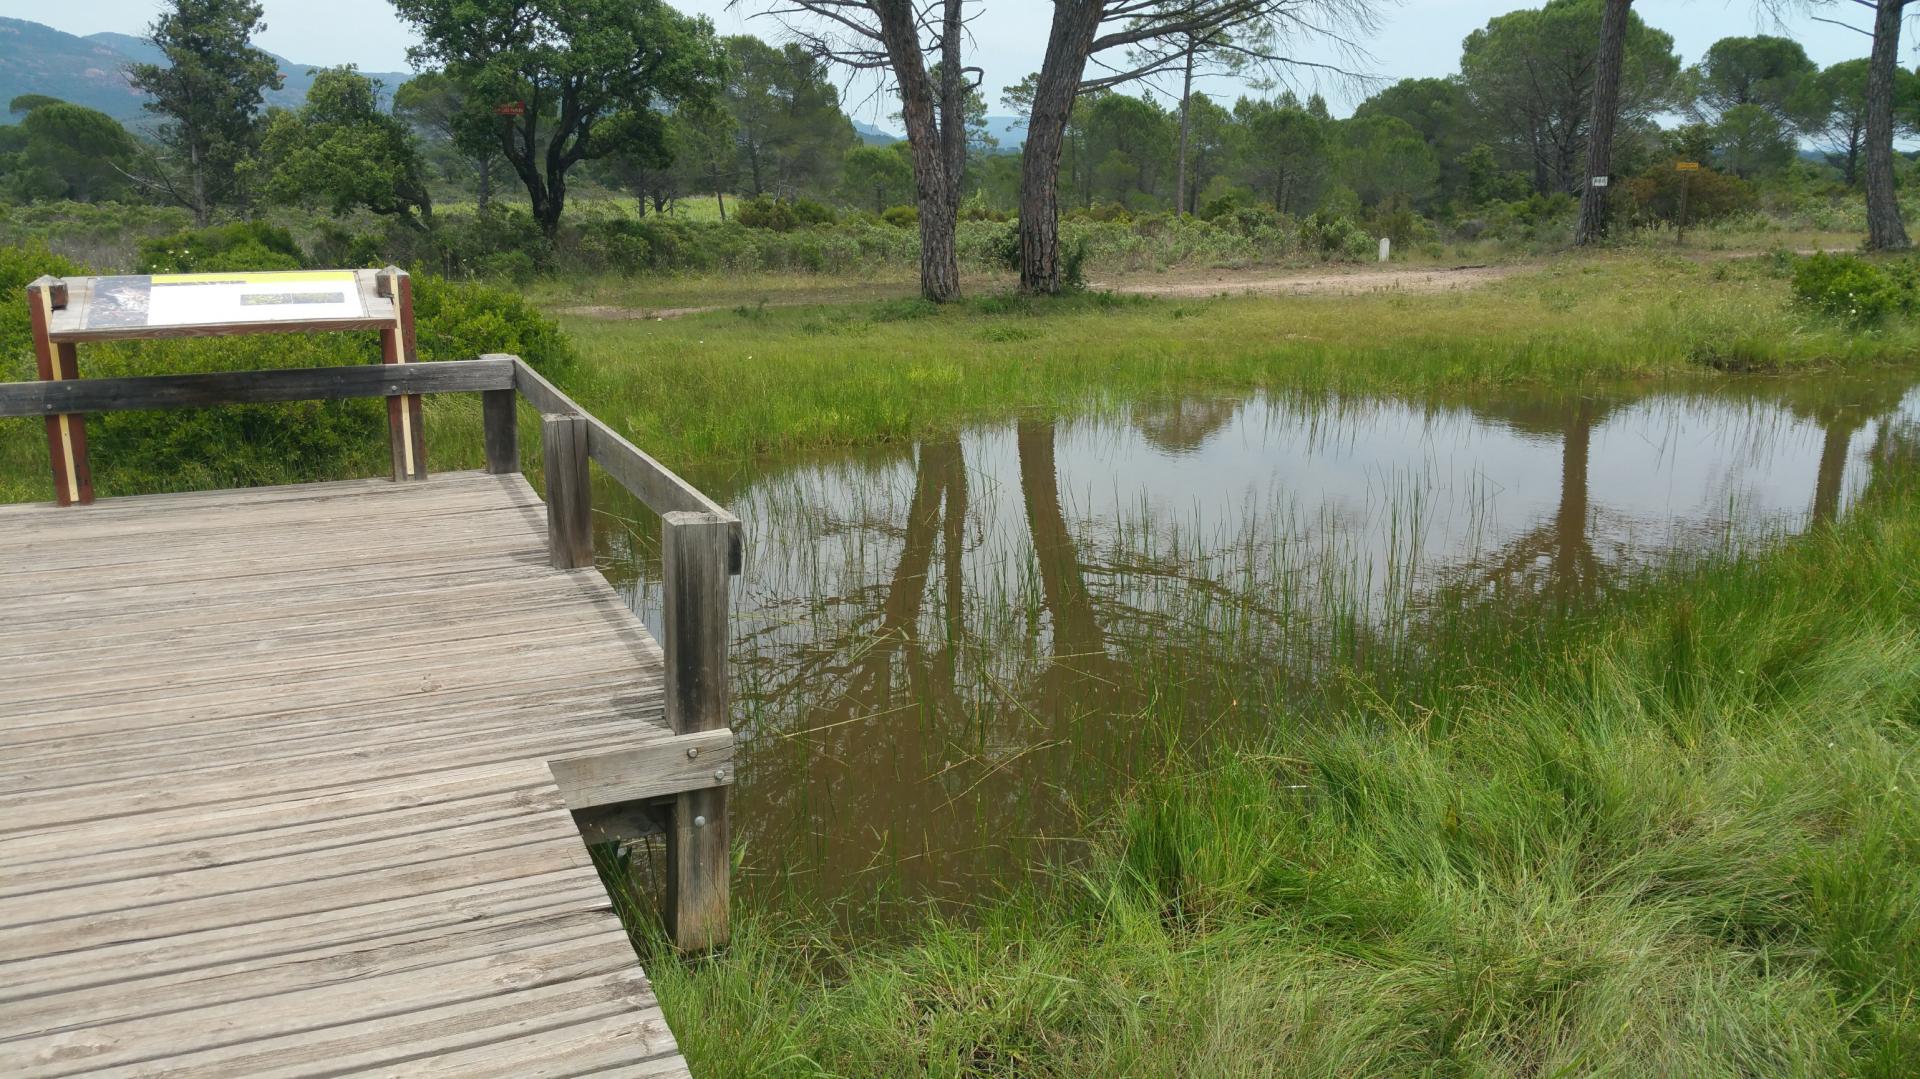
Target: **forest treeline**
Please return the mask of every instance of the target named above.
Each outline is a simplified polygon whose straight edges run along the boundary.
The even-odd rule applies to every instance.
[[[153,124],[132,131],[98,111],[32,94],[9,103],[18,123],[0,129],[0,193],[13,202],[141,203],[183,209],[200,228],[295,207],[336,216],[328,253],[463,273],[520,276],[552,266],[564,248],[621,271],[702,268],[744,242],[690,225],[689,217],[780,233],[842,229],[817,258],[803,242],[793,264],[838,263],[835,253],[934,242],[969,260],[1020,269],[1036,183],[1050,182],[1045,215],[1098,222],[1175,221],[1193,242],[1361,258],[1381,235],[1405,244],[1486,235],[1534,239],[1567,226],[1584,186],[1602,15],[1612,0],[1558,0],[1496,17],[1463,41],[1457,75],[1378,84],[1347,119],[1334,118],[1321,95],[1290,89],[1272,4],[1171,2],[1123,45],[1134,79],[1079,77],[1058,128],[1055,175],[1036,182],[1031,153],[1000,146],[989,132],[986,95],[946,63],[944,37],[918,46],[931,131],[887,146],[864,143],[846,113],[838,82],[873,42],[790,24],[791,41],[717,35],[710,23],[653,0],[544,0],[516,4],[394,0],[398,15],[419,32],[418,75],[393,90],[390,110],[376,84],[350,67],[319,71],[302,107],[265,110],[262,95],[284,77],[253,43],[263,15],[252,0],[175,0],[148,31],[172,63],[133,65],[128,79],[148,95]],[[1684,182],[1695,221],[1753,209],[1765,200],[1839,201],[1863,185],[1868,144],[1869,60],[1818,67],[1792,39],[1765,35],[1722,38],[1689,67],[1668,35],[1628,13],[1621,51],[1608,200],[1636,225],[1672,223]],[[1895,66],[1890,87],[1897,130],[1920,131],[1920,76]],[[1005,91],[999,106],[1020,116],[1041,116],[1049,86],[1044,70]],[[1295,1],[1363,24],[1372,10],[1360,0]],[[913,129],[912,72],[895,72],[903,126]],[[1065,253],[1068,275],[1087,249],[1075,240]],[[1675,161],[1705,166],[1683,179]],[[916,157],[929,141],[938,160]]]

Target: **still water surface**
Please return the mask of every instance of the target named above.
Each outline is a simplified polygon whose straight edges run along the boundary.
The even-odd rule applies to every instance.
[[[1265,396],[1154,401],[1096,415],[987,423],[918,446],[758,465],[749,477],[693,476],[746,522],[747,572],[735,585],[735,726],[743,737],[734,815],[744,891],[879,911],[895,900],[967,901],[1041,860],[1071,855],[1081,823],[1169,744],[1275,723],[1272,700],[1307,700],[1336,666],[1366,660],[1375,671],[1418,661],[1420,636],[1472,606],[1592,606],[1629,575],[1677,559],[1763,544],[1840,515],[1920,437],[1920,391],[1909,378],[1738,381],[1696,391],[1483,394],[1467,399],[1296,400]],[[600,519],[602,567],[656,629],[659,600],[654,553],[617,510]],[[1282,687],[1256,714],[1249,714],[1229,670]],[[1165,695],[1189,671],[1193,689]]]

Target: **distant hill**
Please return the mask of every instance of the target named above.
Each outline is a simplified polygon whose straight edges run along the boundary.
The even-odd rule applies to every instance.
[[[1024,147],[1028,120],[1023,117],[999,115],[989,115],[985,117],[989,134],[997,140],[997,152],[1017,152]],[[887,145],[902,141],[902,137],[856,119],[852,121],[856,131],[864,143],[871,145]]]
[[[997,149],[1002,152],[1014,152],[1022,149],[1026,140],[1028,121],[1026,117],[1002,115],[989,115],[985,117],[988,129],[988,133],[998,141]]]
[[[155,118],[141,107],[146,97],[129,86],[124,73],[130,63],[162,62],[165,55],[145,40],[132,35],[105,32],[79,37],[31,21],[0,17],[0,124],[18,120],[4,111],[4,103],[25,93],[43,94],[99,110],[129,125],[150,124]],[[266,94],[268,106],[296,107],[304,102],[313,81],[308,72],[328,65],[299,63],[274,55],[286,80],[283,89]],[[384,100],[390,101],[394,89],[412,75],[402,72],[366,72],[382,84]]]
[[[893,134],[868,123],[855,119],[851,123],[862,142],[868,145],[889,145],[902,140],[901,136]]]

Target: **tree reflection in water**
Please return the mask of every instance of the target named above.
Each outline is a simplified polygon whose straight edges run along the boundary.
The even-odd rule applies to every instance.
[[[1793,528],[1830,518],[1916,468],[1912,419],[1920,410],[1903,384],[1776,381],[1701,393],[1535,393],[1419,403],[1152,402],[1129,410],[1130,426],[1031,419],[772,475],[731,500],[752,536],[735,629],[736,728],[743,732],[736,823],[743,857],[742,892],[778,892],[771,902],[833,901],[848,918],[930,898],[967,902],[1040,858],[1071,856],[1085,818],[1175,740],[1191,741],[1310,711],[1346,683],[1374,691],[1420,657],[1424,637],[1491,612],[1578,608],[1601,600],[1622,571],[1662,556],[1634,546],[1642,535],[1700,537],[1751,511],[1760,535]],[[1401,477],[1436,498],[1478,498],[1450,478],[1499,471],[1508,517],[1411,543],[1405,591],[1382,600],[1381,533],[1407,524],[1379,507]],[[644,611],[657,605],[616,509],[601,547]],[[1265,701],[1207,697],[1259,680],[1269,684]],[[1177,509],[1205,499],[1205,528]],[[1749,489],[1767,492],[1766,507],[1744,505]],[[1867,468],[1848,484],[1849,454]]]

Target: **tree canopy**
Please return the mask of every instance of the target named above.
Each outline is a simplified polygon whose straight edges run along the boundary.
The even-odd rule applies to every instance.
[[[1476,125],[1507,167],[1530,173],[1539,192],[1577,192],[1583,185],[1583,157],[1589,121],[1602,0],[1550,0],[1541,8],[1520,10],[1496,17],[1465,40],[1461,62],[1461,86]],[[1670,102],[1681,66],[1670,35],[1647,26],[1637,14],[1629,14],[1620,87],[1619,122],[1623,130],[1644,123]]]
[[[393,0],[399,13],[421,35],[422,43],[409,51],[417,63],[438,65],[463,94],[458,126],[468,139],[492,138],[527,192],[534,219],[549,237],[557,230],[565,206],[568,172],[577,164],[664,140],[661,112],[677,104],[704,100],[716,93],[722,62],[710,21],[685,16],[659,0]]]
[[[415,137],[404,121],[380,108],[377,84],[348,66],[319,72],[303,106],[297,110],[277,110],[269,115],[263,132],[260,157],[252,168],[259,173],[258,189],[268,200],[299,204],[325,203],[336,215],[358,208],[396,217],[416,228],[427,228],[432,221],[432,201],[425,167],[418,152]]]
[[[240,165],[256,148],[264,91],[280,88],[284,81],[274,58],[251,44],[252,37],[263,28],[261,5],[253,0],[172,0],[172,9],[163,12],[150,27],[149,39],[166,57],[167,63],[131,64],[127,73],[131,86],[152,96],[144,107],[161,118],[158,140],[172,154],[167,160],[153,155],[144,163],[143,182],[148,189],[192,210],[198,223],[205,225],[217,207],[246,201],[240,185]]]

